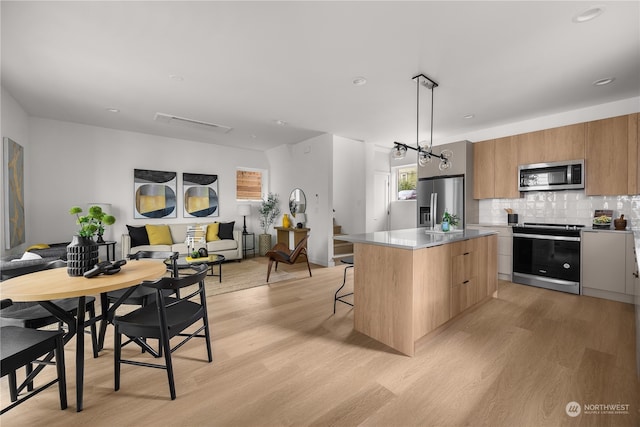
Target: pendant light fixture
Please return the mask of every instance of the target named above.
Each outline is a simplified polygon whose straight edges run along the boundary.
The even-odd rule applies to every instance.
[[[405,157],[408,149],[417,151],[419,166],[426,166],[434,158],[440,159],[439,170],[445,170],[451,168],[451,157],[453,153],[449,150],[444,150],[439,154],[433,153],[433,126],[434,104],[434,89],[439,86],[435,81],[422,74],[412,77],[416,84],[416,147],[411,146],[400,142],[394,142],[394,147],[392,153],[393,158],[397,160]],[[430,135],[429,141],[420,141],[419,134],[420,106],[420,89],[421,85],[431,91],[431,112]]]

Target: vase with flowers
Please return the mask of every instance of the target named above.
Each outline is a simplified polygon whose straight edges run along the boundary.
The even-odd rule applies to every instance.
[[[80,207],[74,206],[68,211],[72,215],[76,215],[76,222],[79,226],[77,234],[73,236],[71,243],[67,247],[67,273],[71,276],[81,276],[87,271],[94,267],[98,262],[99,250],[99,243],[106,226],[114,224],[116,220],[114,216],[106,213],[98,206],[91,206],[86,216],[80,214],[84,213]],[[93,240],[96,235],[100,236],[98,242]]]

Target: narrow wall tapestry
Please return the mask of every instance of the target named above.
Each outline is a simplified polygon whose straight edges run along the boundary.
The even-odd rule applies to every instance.
[[[218,175],[183,173],[184,214],[184,218],[199,217],[219,217],[218,185]]]
[[[3,138],[4,146],[3,156],[4,160],[3,169],[5,217],[4,231],[5,237],[5,248],[10,249],[26,242],[25,231],[24,188],[24,150],[22,146],[9,138]]]
[[[176,192],[177,190],[177,172],[158,171],[138,169],[134,169],[134,187],[135,195],[134,218],[177,218]]]

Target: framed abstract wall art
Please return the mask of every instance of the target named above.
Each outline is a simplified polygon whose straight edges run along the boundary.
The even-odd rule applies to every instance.
[[[183,173],[184,218],[201,217],[219,217],[218,181],[218,175]]]
[[[177,206],[176,202],[177,180],[177,172],[172,172],[138,169],[134,169],[134,218],[177,218]]]
[[[9,138],[5,137],[3,140],[3,166],[4,198],[3,203],[5,207],[4,222],[5,248],[10,249],[26,242],[25,229],[24,188],[24,150],[22,146]]]

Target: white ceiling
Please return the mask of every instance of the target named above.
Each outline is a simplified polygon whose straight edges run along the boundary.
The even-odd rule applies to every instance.
[[[1,1],[2,85],[31,116],[260,150],[300,141],[324,132],[391,147],[393,141],[416,142],[416,87],[411,78],[422,72],[440,84],[435,90],[434,140],[535,117],[640,96],[640,2],[579,1],[489,2],[480,1],[346,2],[211,2],[99,2],[19,2]],[[192,129],[154,121],[157,112],[233,127],[227,134]],[[430,92],[421,90],[421,139],[428,139]],[[604,14],[589,22],[573,23],[574,16],[594,5],[604,7]],[[615,77],[615,82],[598,88],[591,83],[605,77]],[[351,83],[356,76],[366,76],[366,85],[356,86]],[[288,122],[284,127],[275,123],[276,119]],[[119,113],[107,112],[107,108],[119,108]]]

